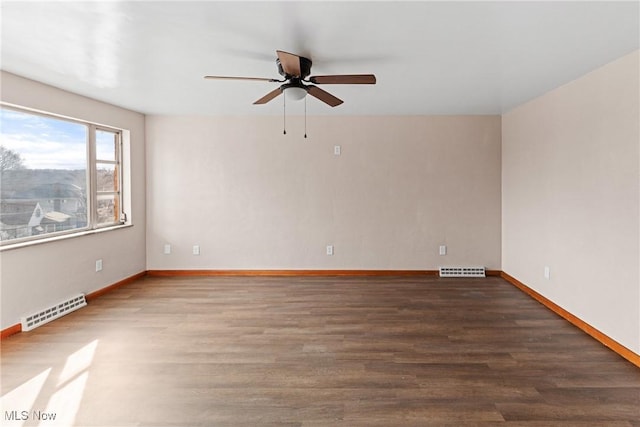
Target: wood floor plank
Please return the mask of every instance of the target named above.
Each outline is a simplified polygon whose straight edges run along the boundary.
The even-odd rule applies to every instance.
[[[433,276],[361,277],[145,277],[93,299],[87,307],[32,331],[15,335],[0,342],[1,391],[4,403],[1,425],[39,425],[33,411],[53,411],[69,425],[158,427],[189,426],[496,426],[640,426],[640,370],[501,279],[443,279]],[[6,411],[28,411],[27,421],[8,420]]]

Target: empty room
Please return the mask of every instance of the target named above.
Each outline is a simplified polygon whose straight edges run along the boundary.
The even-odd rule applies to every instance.
[[[195,426],[640,426],[640,1],[441,1],[222,2],[214,1],[0,1],[0,424],[4,426],[188,427]]]

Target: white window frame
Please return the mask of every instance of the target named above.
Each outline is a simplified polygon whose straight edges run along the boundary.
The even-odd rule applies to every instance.
[[[89,124],[89,162],[91,166],[90,181],[87,186],[90,188],[90,200],[88,203],[91,210],[91,219],[88,223],[93,229],[111,227],[124,224],[126,221],[126,214],[123,208],[123,196],[122,191],[123,175],[122,171],[123,131],[118,129],[99,125]],[[118,199],[118,220],[112,223],[100,224],[97,211],[98,205],[98,199],[100,194],[110,194],[117,195]],[[96,135],[97,131],[103,131],[112,133],[116,135],[118,140],[116,146],[115,161],[100,159],[97,158],[97,152]],[[97,188],[98,179],[97,174],[98,168],[98,164],[110,164],[115,166],[118,185],[117,191],[102,191]]]
[[[126,225],[131,225],[128,211],[131,201],[125,198],[125,189],[130,188],[130,177],[124,166],[128,152],[128,140],[129,134],[128,130],[69,117],[49,112],[42,111],[0,101],[0,108],[4,109],[83,125],[87,127],[87,139],[86,143],[87,157],[87,201],[87,226],[32,236],[0,241],[0,250],[57,240],[61,238],[83,235],[93,232],[102,231],[119,228]],[[115,161],[97,159],[96,131],[104,131],[116,134],[118,141],[116,146]],[[98,216],[98,194],[111,194],[116,195],[119,208],[117,212],[118,216],[117,220],[111,223],[99,223]],[[117,191],[109,192],[100,192],[97,187],[97,170],[98,164],[114,164],[116,171],[116,178],[118,182]]]

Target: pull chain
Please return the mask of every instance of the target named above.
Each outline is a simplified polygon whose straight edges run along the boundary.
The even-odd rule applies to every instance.
[[[286,96],[283,92],[283,134],[286,135]]]
[[[304,137],[306,140],[307,136],[307,131],[306,133],[307,127],[307,98],[305,95],[304,102]]]

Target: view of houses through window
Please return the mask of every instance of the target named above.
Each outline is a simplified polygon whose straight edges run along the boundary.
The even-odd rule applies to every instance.
[[[121,131],[90,124],[5,106],[0,109],[0,239],[2,243],[36,239],[56,233],[67,233],[122,223],[121,192]]]

